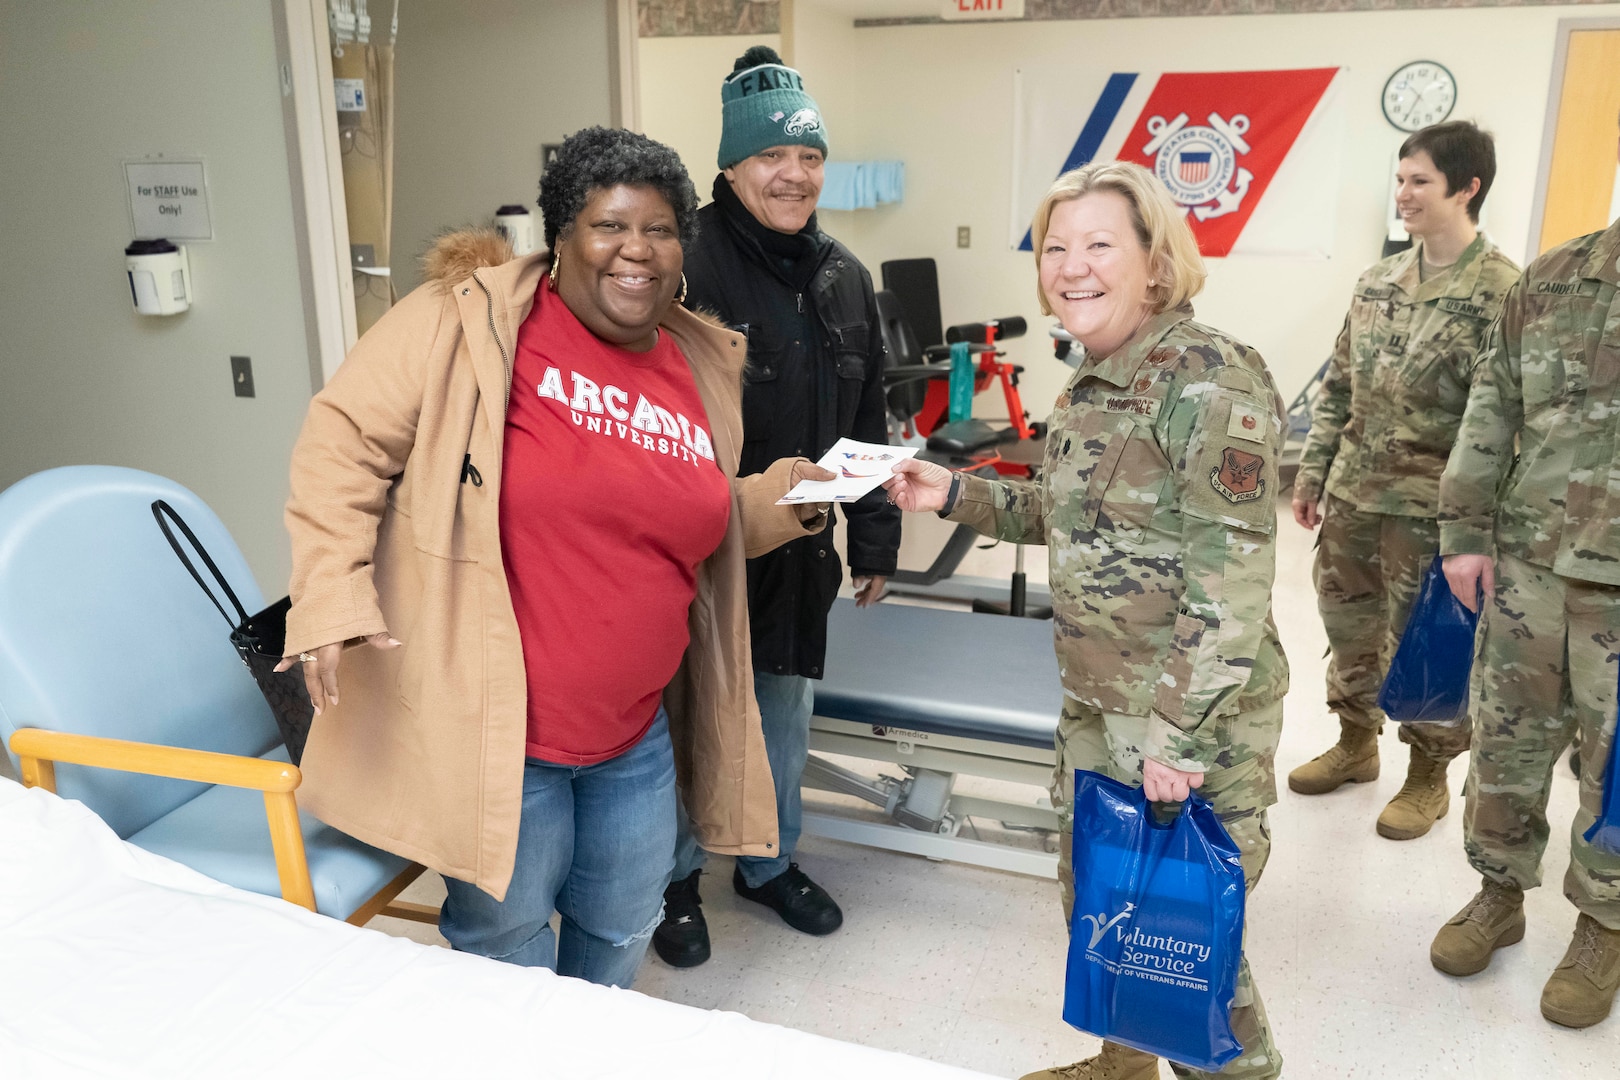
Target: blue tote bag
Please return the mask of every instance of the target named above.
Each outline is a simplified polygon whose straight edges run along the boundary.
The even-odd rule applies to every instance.
[[[1378,706],[1390,719],[1399,722],[1458,722],[1466,716],[1469,702],[1469,682],[1473,659],[1477,612],[1469,611],[1454,595],[1442,572],[1442,556],[1436,556],[1425,574],[1398,647],[1378,697]]]
[[[1169,825],[1158,823],[1142,790],[1085,770],[1075,774],[1073,852],[1075,895],[1065,990],[1063,1020],[1080,1029],[1199,1070],[1217,1071],[1242,1052],[1229,1018],[1241,956],[1245,887],[1239,852],[1207,802],[1194,793]]]
[[[1620,729],[1616,729],[1616,739],[1612,740],[1605,775],[1601,811],[1591,827],[1583,834],[1583,838],[1597,848],[1610,854],[1620,855],[1620,763],[1620,754],[1615,754],[1614,743],[1620,740]]]

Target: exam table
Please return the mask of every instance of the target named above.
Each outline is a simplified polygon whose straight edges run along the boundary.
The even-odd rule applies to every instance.
[[[9,1080],[69,1080],[80,1077],[158,1078],[295,1077],[635,1078],[969,1080],[982,1075],[757,1022],[738,1014],[701,1010],[386,935],[321,916],[285,901],[233,888],[123,841],[83,805],[0,777],[0,1075]]]
[[[861,610],[848,598],[838,599],[829,618],[824,678],[816,682],[805,786],[856,797],[881,810],[887,821],[820,807],[804,811],[804,832],[924,856],[1055,878],[1057,815],[1043,795],[1023,799],[957,794],[956,778],[967,774],[1046,790],[1054,767],[1054,734],[1062,697],[1050,622],[884,602]],[[1049,842],[1032,848],[961,835],[969,817],[1039,834]],[[861,758],[898,766],[904,775],[875,780],[818,755],[822,754]]]

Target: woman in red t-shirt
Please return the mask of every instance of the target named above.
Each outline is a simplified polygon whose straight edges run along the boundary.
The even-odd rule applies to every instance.
[[[677,779],[665,689],[690,671],[669,706],[696,735],[693,769],[718,771],[741,792],[744,769],[767,772],[744,669],[725,642],[748,642],[742,556],[760,554],[760,520],[768,521],[769,547],[814,530],[825,519],[773,504],[796,480],[831,476],[802,460],[738,481],[741,338],[683,312],[682,242],[695,230],[696,193],[673,150],[630,132],[592,128],[567,139],[541,183],[550,272],[531,259],[452,282],[436,328],[412,331],[405,348],[441,337],[451,320],[478,368],[481,338],[499,348],[507,401],[497,455],[480,449],[477,431],[493,387],[478,386],[452,512],[457,523],[496,502],[496,549],[511,607],[452,632],[431,623],[440,562],[486,562],[472,523],[439,561],[421,541],[439,516],[412,502],[408,523],[391,525],[392,492],[374,527],[378,630],[354,621],[351,579],[327,566],[354,566],[336,554],[344,460],[363,478],[383,471],[366,464],[400,427],[410,427],[408,478],[427,426],[443,435],[435,395],[402,393],[411,360],[338,375],[317,400],[294,459],[294,601],[287,641],[320,642],[288,658],[301,663],[319,714],[305,758],[313,778],[348,769],[350,789],[396,762],[395,786],[423,784],[447,814],[463,808],[438,792],[441,782],[460,798],[489,799],[487,788],[422,773],[436,756],[399,747],[437,739],[443,753],[464,753],[468,741],[506,743],[504,720],[522,703],[522,798],[509,794],[518,820],[509,882],[461,869],[467,852],[452,850],[439,861],[449,889],[440,927],[455,948],[609,984],[629,986],[656,924],[674,852]],[[376,648],[349,655],[368,701],[390,682],[368,671],[400,644],[389,633],[398,624],[413,648],[435,653],[428,667],[464,665],[443,696],[402,709],[373,709],[357,726],[339,706],[336,680],[343,640],[364,637]],[[432,820],[402,830],[356,796],[346,808],[330,778],[316,809],[360,837],[434,863],[419,834],[436,829]],[[501,680],[497,643],[515,625],[521,649],[523,693]],[[384,535],[401,529],[416,538],[403,574],[383,551]],[[713,745],[717,716],[721,724],[753,723],[729,748]],[[475,860],[503,823],[477,819]],[[701,793],[714,810],[727,790],[700,774]],[[483,731],[457,730],[457,710],[475,716]],[[487,589],[450,571],[448,589]],[[482,686],[467,686],[468,664],[485,673]],[[368,364],[364,341],[344,367]],[[499,697],[481,714],[465,698]],[[378,727],[369,741],[354,731],[369,719]],[[434,469],[455,455],[433,446]],[[714,761],[739,746],[745,761]],[[414,679],[400,668],[399,700]],[[389,616],[390,606],[413,614],[402,623]],[[372,423],[379,397],[393,405]],[[453,380],[460,346],[446,360]],[[327,425],[323,405],[345,421]],[[516,337],[509,351],[498,322]],[[395,801],[386,814],[411,813]]]

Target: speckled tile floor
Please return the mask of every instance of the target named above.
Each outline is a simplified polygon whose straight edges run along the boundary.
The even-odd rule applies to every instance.
[[[1250,956],[1291,1080],[1459,1077],[1482,1079],[1620,1077],[1620,1015],[1587,1031],[1568,1031],[1544,1021],[1537,1008],[1541,985],[1566,948],[1576,913],[1560,893],[1576,784],[1563,765],[1557,771],[1550,809],[1553,826],[1543,886],[1527,896],[1528,932],[1524,942],[1500,953],[1488,971],[1467,980],[1442,976],[1427,963],[1428,944],[1437,928],[1468,900],[1478,884],[1461,851],[1461,795],[1431,835],[1404,844],[1374,834],[1373,820],[1404,779],[1405,749],[1388,730],[1383,737],[1385,768],[1381,780],[1312,799],[1283,790],[1272,815],[1274,853],[1250,905]],[[737,898],[729,887],[730,859],[714,858],[702,886],[715,955],[701,968],[674,971],[650,953],[635,988],[649,994],[1007,1076],[1087,1056],[1099,1042],[1064,1025],[1059,1016],[1066,939],[1054,883],[807,837],[798,850],[801,866],[839,900],[847,915],[843,929],[822,940],[796,934],[765,909]],[[1310,536],[1283,519],[1275,608],[1294,671],[1278,776],[1326,748],[1338,729],[1322,703],[1323,638],[1310,583]],[[962,573],[1007,573],[1013,560],[1007,548],[973,552]],[[431,928],[378,919],[376,927],[442,944]],[[926,553],[942,536],[909,530],[907,547]],[[433,878],[417,885],[411,897],[429,903],[443,893]],[[1031,550],[1031,579],[1044,577],[1041,553]],[[1466,761],[1452,766],[1452,791],[1460,792]],[[921,566],[927,554],[902,561]]]

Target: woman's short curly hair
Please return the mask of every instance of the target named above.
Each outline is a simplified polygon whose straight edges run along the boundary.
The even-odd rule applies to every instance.
[[[594,191],[623,184],[651,187],[661,193],[674,211],[679,239],[685,248],[696,235],[698,198],[690,177],[678,154],[671,148],[636,132],[595,126],[579,130],[565,139],[541,180],[538,204],[544,220],[544,237],[547,248],[555,252],[557,236],[568,231]]]

